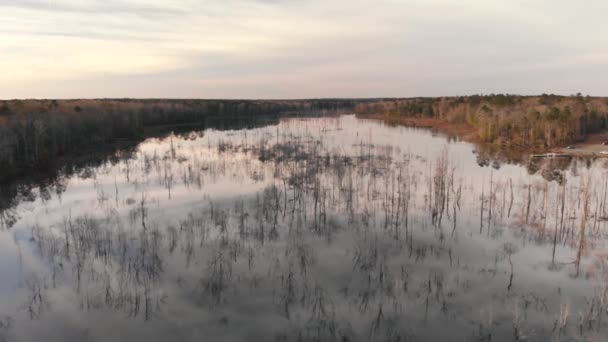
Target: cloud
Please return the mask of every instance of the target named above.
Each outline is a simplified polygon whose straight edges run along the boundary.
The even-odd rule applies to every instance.
[[[102,13],[109,14],[135,14],[147,17],[152,17],[156,18],[184,14],[183,10],[169,4],[163,5],[153,5],[148,2],[107,0],[102,1],[98,0],[77,1],[75,0],[0,0],[0,7],[31,10],[41,12],[65,12],[74,14],[93,15]]]
[[[166,97],[232,97],[409,96],[476,92],[482,89],[537,93],[581,87],[566,92],[586,91],[593,94],[601,94],[607,91],[601,80],[608,77],[608,64],[603,58],[608,52],[604,36],[608,26],[600,16],[608,7],[601,1],[589,1],[583,6],[574,6],[566,1],[506,2],[431,0],[326,1],[314,0],[229,0],[218,2],[205,2],[190,0],[115,0],[111,1],[41,0],[12,1],[0,0],[1,59],[0,72],[7,76],[0,80],[2,97],[100,97],[116,93],[107,89],[121,89],[121,96]],[[564,75],[576,74],[577,69],[587,81],[569,85]],[[61,90],[54,86],[57,81],[65,86]],[[162,84],[172,84],[171,89],[163,89]],[[150,80],[158,82],[159,86],[149,85]]]

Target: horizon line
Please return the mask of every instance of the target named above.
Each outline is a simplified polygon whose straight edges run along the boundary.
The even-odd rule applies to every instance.
[[[509,93],[483,93],[460,95],[417,96],[382,96],[360,97],[304,97],[300,98],[296,97],[292,98],[216,98],[190,97],[96,97],[64,98],[60,97],[56,98],[44,97],[0,99],[1,102],[16,101],[44,101],[49,100],[72,101],[86,100],[93,101],[130,100],[137,100],[146,101],[157,100],[180,101],[288,101],[333,100],[382,100],[436,98],[450,98],[465,97],[480,96],[484,97],[489,96],[502,96],[531,97],[549,96],[572,97],[608,98],[608,95],[596,95],[584,94],[580,93],[564,95],[566,94],[547,93],[528,95]]]

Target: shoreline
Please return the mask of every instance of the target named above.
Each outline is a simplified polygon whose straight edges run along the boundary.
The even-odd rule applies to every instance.
[[[608,142],[608,132],[604,133],[596,133],[588,135],[583,141],[569,145],[575,147],[574,149],[570,149],[566,146],[549,149],[546,153],[555,153],[559,156],[586,158],[608,158],[608,144],[603,144]]]
[[[392,117],[381,114],[375,114],[373,115],[358,115],[356,116],[365,119],[378,120],[390,125],[398,125],[413,128],[427,129],[439,132],[451,136],[457,137],[465,141],[473,143],[481,143],[474,127],[466,123],[458,124],[450,123],[440,119],[434,118],[423,118],[401,117]]]
[[[525,147],[509,146],[492,143],[485,143],[481,142],[474,126],[464,123],[450,123],[440,119],[432,118],[398,117],[392,117],[382,114],[357,116],[364,119],[378,120],[390,125],[399,125],[412,128],[418,128],[427,129],[448,135],[457,137],[464,141],[476,144],[481,144],[497,148],[526,154],[530,157],[567,157],[590,158],[608,158],[608,154],[601,154],[601,152],[608,152],[608,145],[602,144],[608,141],[608,132],[604,133],[595,133],[587,136],[585,140],[581,142],[559,147],[542,149],[531,147]],[[568,146],[575,146],[575,149],[568,149]]]

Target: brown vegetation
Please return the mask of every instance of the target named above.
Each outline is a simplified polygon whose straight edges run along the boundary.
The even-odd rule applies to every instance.
[[[421,98],[403,99],[357,104],[356,114],[363,117],[381,117],[390,122],[412,123],[416,126],[428,124],[433,127],[452,125],[470,127],[479,141],[508,147],[543,148],[558,147],[581,141],[591,134],[603,132],[608,128],[608,99],[595,97],[546,95],[536,96],[498,95],[478,95],[463,97]],[[461,135],[471,138],[467,130],[462,130]]]
[[[381,115],[374,115],[368,116],[368,118],[382,120],[391,125],[401,125],[409,127],[430,129],[444,133],[453,136],[458,136],[465,140],[472,142],[477,142],[479,139],[475,128],[467,123],[450,123],[437,118],[413,117],[408,117],[394,116],[379,114]]]

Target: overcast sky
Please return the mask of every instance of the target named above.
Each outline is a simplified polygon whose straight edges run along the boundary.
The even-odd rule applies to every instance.
[[[550,93],[608,95],[608,0],[567,1],[563,0],[371,0],[71,0],[0,0],[0,98],[162,97],[167,98],[270,98],[427,96],[506,92],[522,94]]]

